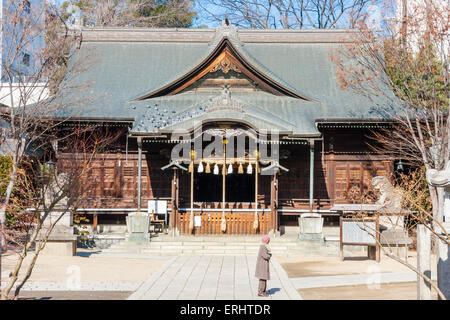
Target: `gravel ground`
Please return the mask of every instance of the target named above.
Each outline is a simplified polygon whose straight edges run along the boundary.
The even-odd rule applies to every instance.
[[[21,291],[20,299],[27,300],[124,300],[133,292],[121,291],[95,291],[97,292],[89,291]]]

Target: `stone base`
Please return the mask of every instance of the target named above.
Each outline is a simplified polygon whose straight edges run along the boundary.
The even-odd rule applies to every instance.
[[[437,269],[438,277],[438,287],[442,292],[446,299],[450,299],[450,246],[442,241],[437,241],[438,245],[438,252],[439,257]]]
[[[151,235],[149,232],[145,233],[141,232],[143,233],[127,233],[126,236],[126,241],[141,242],[146,242],[150,241],[151,237]]]
[[[406,260],[408,256],[408,246],[406,245],[383,245],[383,247],[385,247],[388,252],[391,251],[392,251],[393,254],[400,258],[402,258]]]
[[[324,238],[323,234],[299,234],[299,240],[314,241],[324,242],[325,239]]]
[[[62,241],[54,240],[48,240],[46,244],[44,249],[42,250],[40,254],[48,256],[76,256],[77,242],[76,240],[60,240]]]

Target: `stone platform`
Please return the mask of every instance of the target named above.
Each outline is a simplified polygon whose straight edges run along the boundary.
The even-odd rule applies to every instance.
[[[109,257],[128,256],[131,254],[134,256],[167,256],[190,255],[257,255],[261,241],[261,236],[185,236],[173,237],[164,235],[157,237],[152,237],[150,241],[138,243],[132,242],[122,241],[111,244],[108,248],[104,248],[101,253],[94,255],[97,257]],[[339,256],[339,239],[335,237],[325,237],[325,241],[309,241],[299,240],[297,235],[288,235],[279,237],[271,237],[270,247],[274,255],[283,256],[297,256],[301,255],[312,256]],[[346,253],[351,256],[353,251],[362,251],[363,247],[358,247],[354,248],[349,246],[346,250]]]

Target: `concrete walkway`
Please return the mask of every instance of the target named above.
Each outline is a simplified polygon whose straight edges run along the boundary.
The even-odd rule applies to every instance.
[[[268,281],[268,292],[270,296],[266,298],[257,296],[258,281],[254,276],[256,256],[228,256],[178,256],[169,260],[134,292],[128,299],[133,300],[234,300],[267,299],[300,300],[301,297],[276,258],[272,256],[270,268],[272,280]]]

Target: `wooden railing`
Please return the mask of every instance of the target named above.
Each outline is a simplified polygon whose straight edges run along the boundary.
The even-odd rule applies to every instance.
[[[191,216],[190,212],[180,212],[177,216],[177,226],[181,234],[208,235],[218,235],[223,234],[228,235],[232,234],[236,235],[265,234],[271,230],[272,226],[271,212],[258,212],[258,228],[254,230],[254,211],[242,212],[243,211],[235,212],[231,211],[225,212],[226,228],[225,232],[221,231],[222,216],[222,212],[205,212],[194,212],[194,216],[200,217],[200,226],[195,226],[192,231],[189,228],[189,224]]]

